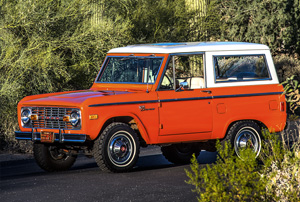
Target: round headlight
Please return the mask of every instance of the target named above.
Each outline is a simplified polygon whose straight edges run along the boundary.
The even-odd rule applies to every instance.
[[[80,117],[81,119],[79,111],[72,111],[72,113],[70,115],[70,121],[72,125],[73,126],[77,126],[80,121]]]
[[[21,120],[24,125],[28,123],[29,123],[31,114],[31,110],[27,108],[26,108],[22,110],[21,115]]]

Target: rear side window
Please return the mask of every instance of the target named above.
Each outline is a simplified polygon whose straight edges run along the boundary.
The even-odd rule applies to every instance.
[[[250,81],[257,80],[267,80],[271,79],[267,64],[264,55],[245,55],[243,56],[214,56],[215,79],[217,83],[218,82]]]

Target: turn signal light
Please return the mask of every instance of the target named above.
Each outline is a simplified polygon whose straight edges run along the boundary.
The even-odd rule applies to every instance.
[[[65,115],[63,118],[63,121],[66,122],[70,122],[70,116]]]
[[[90,120],[94,120],[98,119],[98,115],[97,114],[95,115],[89,115],[89,118]]]
[[[34,114],[30,116],[30,119],[34,121],[38,120],[38,115]]]

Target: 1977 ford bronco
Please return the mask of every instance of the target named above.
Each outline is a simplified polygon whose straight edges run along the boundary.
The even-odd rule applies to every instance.
[[[284,129],[286,122],[286,106],[285,97],[281,95],[283,91],[283,87],[279,83],[268,46],[259,44],[236,42],[194,42],[192,43],[161,43],[141,45],[134,45],[110,50],[94,83],[89,90],[56,93],[28,96],[21,100],[18,105],[18,111],[20,131],[14,132],[17,140],[32,140],[34,144],[34,156],[39,166],[47,171],[57,171],[69,169],[73,164],[79,151],[83,151],[88,155],[93,155],[100,169],[115,172],[123,172],[132,169],[137,161],[140,148],[149,145],[160,145],[163,155],[172,163],[189,163],[192,153],[199,155],[201,150],[213,150],[213,146],[216,139],[230,141],[238,155],[241,148],[250,147],[259,156],[262,142],[262,128],[268,129],[272,132],[277,132]]]

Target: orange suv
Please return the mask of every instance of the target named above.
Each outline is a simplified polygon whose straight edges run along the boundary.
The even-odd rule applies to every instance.
[[[286,122],[286,106],[285,97],[281,95],[284,89],[279,83],[268,46],[259,44],[236,42],[194,42],[192,43],[161,43],[129,46],[110,50],[92,87],[88,90],[65,92],[28,96],[21,100],[18,105],[18,111],[20,131],[14,132],[17,140],[32,140],[34,144],[34,156],[39,166],[47,171],[68,170],[73,164],[79,151],[84,151],[86,155],[93,156],[101,169],[116,172],[123,172],[132,169],[137,161],[140,148],[149,145],[160,145],[163,155],[172,163],[189,163],[192,153],[199,155],[201,150],[213,151],[216,138],[231,142],[238,156],[241,148],[250,147],[259,156],[262,142],[262,128],[266,128],[273,132],[277,132],[284,129]]]

